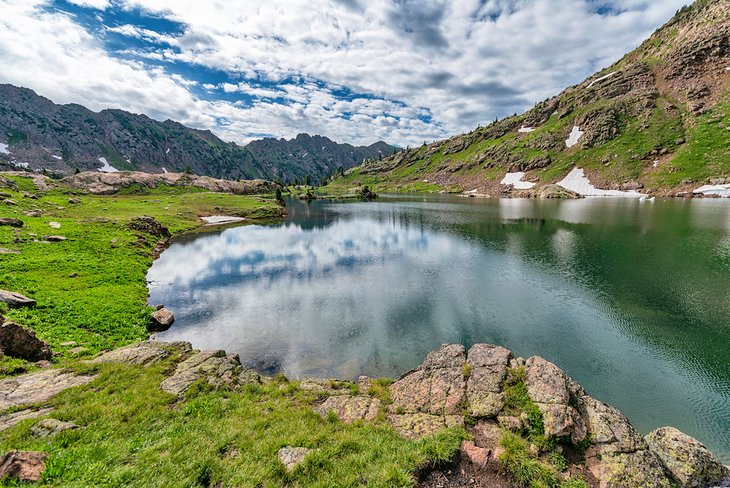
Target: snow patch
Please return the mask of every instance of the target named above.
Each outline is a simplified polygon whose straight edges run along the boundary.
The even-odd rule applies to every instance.
[[[524,190],[533,188],[536,184],[531,182],[522,181],[522,179],[525,175],[525,172],[515,172],[513,173],[507,173],[503,179],[501,180],[500,184],[505,185],[512,185],[514,189]]]
[[[0,143],[0,154],[10,154],[10,152],[8,149],[8,145],[3,143]]]
[[[578,126],[574,126],[568,138],[565,142],[567,147],[570,148],[576,145],[584,133]]]
[[[205,216],[200,218],[204,221],[209,225],[216,225],[239,222],[246,220],[245,218],[232,216],[227,216],[215,215],[213,216]]]
[[[692,192],[696,194],[710,195],[714,195],[726,198],[730,198],[730,184],[724,184],[722,185],[705,185],[698,188]]]
[[[168,147],[165,152],[165,154],[169,154],[170,150],[170,148]]]
[[[169,173],[168,172],[168,171],[165,167],[161,167],[161,168],[163,172],[163,174]]]
[[[12,164],[17,168],[29,169],[29,163],[25,162],[17,162],[13,161]]]
[[[103,166],[98,170],[101,172],[110,173],[117,172],[120,170],[118,170],[109,164],[109,163],[105,157],[99,157],[98,160]]]
[[[534,131],[535,129],[536,128],[523,126],[518,129],[518,132],[523,133],[529,133]]]
[[[57,160],[61,160],[63,159],[62,156],[55,155],[51,155],[51,157]]]
[[[595,84],[607,79],[617,73],[619,71],[615,71],[607,74],[592,81],[586,88],[590,88]]]
[[[586,197],[640,197],[644,194],[634,191],[607,190],[598,189],[593,185],[585,175],[583,169],[578,168],[574,168],[564,179],[557,183],[557,185]]]

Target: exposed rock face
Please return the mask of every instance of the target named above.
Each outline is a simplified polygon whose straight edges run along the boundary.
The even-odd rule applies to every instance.
[[[151,320],[147,327],[149,331],[164,331],[170,328],[174,322],[174,316],[172,312],[168,309],[163,307],[157,310],[151,314]]]
[[[59,392],[69,388],[86,384],[93,380],[96,376],[80,376],[58,369],[50,369],[39,372],[0,380],[0,410],[44,402]]]
[[[693,438],[672,427],[662,427],[652,432],[645,438],[651,450],[658,455],[662,463],[671,474],[674,480],[683,488],[705,486],[722,481],[730,476],[730,469],[720,463],[716,456],[712,453],[702,444]]]
[[[464,374],[464,366],[466,359],[466,352],[463,345],[444,345],[429,354],[423,364],[394,383],[390,389],[393,402],[390,407],[390,412],[403,413],[426,413],[434,415],[460,415],[462,403],[465,397],[466,389]]]
[[[42,438],[52,437],[64,431],[78,429],[78,425],[70,422],[65,422],[55,419],[49,418],[41,421],[33,427],[31,428],[31,432],[34,436]]]
[[[174,374],[162,381],[161,388],[167,392],[181,397],[193,383],[205,379],[211,385],[216,387],[227,386],[234,386],[238,384],[238,377],[241,372],[241,364],[237,354],[227,354],[221,350],[214,350],[210,351],[200,351],[184,361],[178,364]]]
[[[192,352],[192,347],[190,343],[186,342],[173,342],[169,343],[156,341],[146,341],[107,352],[91,361],[97,363],[116,363],[135,364],[149,366],[159,362],[177,352],[184,356]]]
[[[373,421],[377,418],[381,403],[380,400],[367,396],[338,395],[329,397],[321,404],[313,409],[324,418],[331,412],[345,423],[351,423],[359,420],[368,421]]]
[[[564,436],[573,434],[573,427],[581,421],[577,411],[570,404],[570,394],[568,390],[568,378],[557,366],[539,357],[532,357],[526,361],[526,383],[530,396],[537,405],[543,416],[543,420],[546,436]],[[574,442],[580,442],[585,436],[584,429],[578,429],[574,438]]]
[[[492,417],[501,411],[504,405],[504,394],[502,390],[502,385],[506,377],[509,361],[512,355],[510,351],[502,347],[485,344],[476,344],[469,351],[467,361],[469,375],[466,392],[470,414],[475,417]]]
[[[11,451],[5,455],[0,463],[0,478],[12,478],[22,482],[35,482],[40,480],[45,467],[45,462],[48,456],[47,453],[32,451]]]
[[[14,292],[6,290],[0,290],[0,302],[6,303],[11,307],[36,306],[36,301],[25,296],[19,293]]]
[[[0,350],[6,355],[32,361],[49,360],[52,356],[49,344],[37,338],[34,332],[19,325],[11,321],[0,324]]]
[[[285,468],[287,472],[291,472],[304,461],[306,457],[311,451],[310,449],[299,447],[283,447],[278,452],[278,456]]]

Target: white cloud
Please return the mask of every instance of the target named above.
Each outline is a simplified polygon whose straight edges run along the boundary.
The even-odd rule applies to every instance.
[[[613,0],[617,13],[601,16],[590,10],[587,0],[485,0],[430,0],[425,2],[381,0],[320,0],[316,3],[287,0],[262,0],[202,2],[190,0],[118,0],[113,6],[139,10],[185,24],[182,34],[161,33],[131,25],[111,26],[108,31],[159,45],[154,51],[131,48],[108,54],[103,47],[103,40],[77,23],[71,15],[42,10],[43,0],[0,0],[3,14],[0,24],[0,80],[32,88],[57,102],[79,102],[93,109],[117,107],[212,130],[226,140],[248,141],[247,133],[267,133],[290,138],[299,132],[320,133],[342,142],[369,143],[379,139],[410,146],[474,128],[478,124],[524,109],[618,59],[644,39],[686,1]],[[198,82],[143,63],[140,58],[158,62],[176,61],[230,73],[233,79],[216,87],[201,80],[203,93],[244,93],[255,98],[252,103],[197,99],[191,90]],[[366,96],[344,101],[333,93],[342,87]],[[111,8],[107,1],[79,1],[75,3]],[[273,98],[287,100],[287,104],[274,103]],[[228,121],[222,128],[215,120]],[[420,120],[431,115],[431,123]]]

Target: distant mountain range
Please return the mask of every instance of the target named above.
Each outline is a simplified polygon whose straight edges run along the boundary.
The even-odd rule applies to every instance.
[[[156,173],[190,171],[197,174],[229,179],[249,179],[258,178],[287,181],[303,180],[309,175],[313,182],[340,169],[348,169],[368,159],[379,159],[394,153],[395,147],[381,141],[366,147],[339,144],[325,137],[302,134],[291,140],[269,138],[252,142],[245,146],[224,142],[210,131],[193,129],[171,120],[159,122],[146,116],[109,108],[98,113],[76,104],[58,105],[28,89],[0,83],[0,168],[44,170],[64,175],[76,172],[102,169],[132,170]]]
[[[730,0],[700,0],[684,8],[639,47],[611,66],[520,115],[511,116],[452,138],[400,152],[391,157],[367,163],[350,171],[332,184],[347,188],[367,184],[379,191],[445,191],[489,194],[493,196],[508,193],[537,196],[554,183],[567,188],[585,184],[584,175],[599,188],[628,191],[640,189],[660,194],[681,194],[700,191],[702,184],[718,188],[707,190],[710,194],[730,190]]]

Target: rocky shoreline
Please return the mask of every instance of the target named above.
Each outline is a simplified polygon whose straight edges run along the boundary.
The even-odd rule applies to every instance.
[[[464,441],[447,475],[437,467],[421,473],[422,486],[524,486],[515,470],[511,442],[524,442],[530,461],[555,472],[557,482],[580,478],[585,486],[605,487],[730,487],[730,471],[703,444],[671,427],[662,427],[642,437],[619,410],[588,395],[583,388],[552,363],[540,357],[518,358],[502,346],[475,344],[469,350],[458,344],[447,344],[428,354],[423,363],[388,386],[387,398],[375,394],[374,380],[363,376],[355,383],[325,379],[306,379],[294,384],[297,388],[317,393],[319,399],[310,408],[324,418],[335,417],[344,422],[387,423],[403,438],[417,440],[437,433],[443,429],[462,426],[473,439]],[[159,388],[185,402],[189,389],[198,384],[235,391],[242,386],[273,381],[242,365],[237,355],[220,350],[199,352],[186,342],[145,341],[100,354],[90,364],[117,363],[146,367],[171,359],[173,366]],[[94,375],[79,375],[50,367],[42,371],[0,380],[0,406],[11,413],[0,414],[0,430],[8,429],[24,419],[52,416],[52,410],[42,404],[58,392],[93,381]],[[6,454],[0,466],[0,477],[30,472],[33,476],[19,479],[38,480],[43,469],[43,453],[12,451]],[[278,455],[289,471],[307,458],[308,451],[299,446],[287,446]],[[558,470],[551,466],[549,459],[558,453],[566,463]],[[441,475],[442,482],[430,483]],[[23,460],[31,464],[25,470]]]

